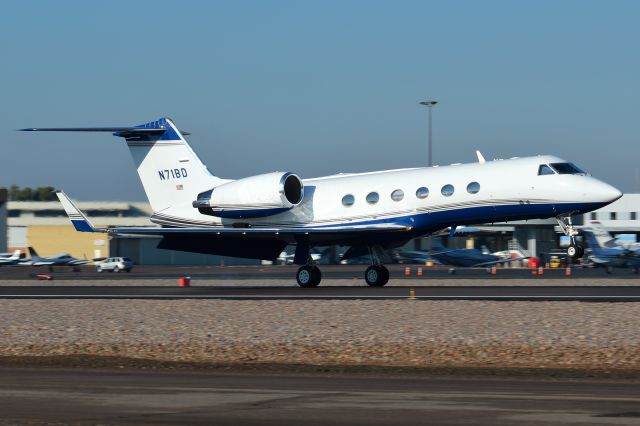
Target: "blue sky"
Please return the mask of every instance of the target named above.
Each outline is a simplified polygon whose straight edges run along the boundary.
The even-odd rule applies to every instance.
[[[145,197],[123,141],[107,135],[29,134],[14,131],[22,127],[132,125],[168,116],[190,133],[189,142],[212,171],[221,177],[236,178],[277,170],[295,172],[306,178],[336,173],[426,165],[426,110],[417,103],[428,96],[441,102],[434,109],[434,161],[439,164],[475,161],[474,149],[480,149],[488,159],[551,153],[570,160],[626,192],[640,192],[639,81],[640,2],[522,1],[229,1],[43,2],[9,1],[3,3],[0,121],[0,185],[56,186],[79,200],[102,199],[141,200]]]

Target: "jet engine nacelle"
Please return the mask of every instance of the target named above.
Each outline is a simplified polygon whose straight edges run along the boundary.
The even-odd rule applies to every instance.
[[[297,175],[290,173],[274,172],[241,179],[220,185],[210,190],[200,193],[192,205],[203,214],[226,218],[254,218],[270,216],[286,211],[300,204],[303,198],[303,183]]]

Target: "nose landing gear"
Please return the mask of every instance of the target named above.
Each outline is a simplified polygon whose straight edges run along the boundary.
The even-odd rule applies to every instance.
[[[572,223],[571,214],[566,215],[558,216],[557,215],[556,219],[564,234],[569,237],[570,241],[570,245],[567,249],[567,254],[571,259],[575,259],[583,257],[584,253],[584,247],[581,245],[576,243],[575,237],[578,235],[578,231],[574,227]]]

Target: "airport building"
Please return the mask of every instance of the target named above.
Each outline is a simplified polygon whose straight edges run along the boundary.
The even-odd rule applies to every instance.
[[[7,240],[8,236],[7,213],[7,204],[8,194],[6,188],[0,188],[0,252],[6,252],[8,248]]]
[[[63,252],[68,253],[75,257],[84,258],[106,257],[110,255],[109,242],[105,235],[99,234],[77,232],[71,224],[61,204],[57,201],[38,202],[34,201],[9,201],[7,205],[8,225],[8,246],[12,249],[26,250],[27,246],[33,246],[41,256],[48,256]],[[105,227],[110,226],[154,226],[148,219],[152,212],[147,202],[101,202],[79,202],[78,205],[97,226]]]

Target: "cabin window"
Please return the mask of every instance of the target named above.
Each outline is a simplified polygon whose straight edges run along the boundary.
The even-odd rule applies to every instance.
[[[480,188],[480,184],[477,182],[472,182],[468,184],[467,188],[467,192],[471,194],[475,194],[479,192]]]
[[[450,184],[446,184],[448,185],[444,185],[441,190],[442,195],[448,197],[454,194],[454,186]]]
[[[397,202],[402,200],[404,197],[404,192],[400,189],[396,189],[398,190],[394,190],[391,194],[391,198],[392,200]]]
[[[429,192],[428,188],[424,187],[421,187],[417,189],[416,193],[416,197],[420,199],[425,199],[428,197],[429,193]]]
[[[366,197],[366,199],[367,203],[372,204],[376,204],[379,200],[379,194],[376,192],[370,192]]]
[[[553,170],[548,166],[544,164],[543,164],[539,166],[538,175],[551,175],[555,174]]]
[[[610,220],[617,220],[617,213],[615,212],[610,212]]]
[[[345,195],[342,199],[342,203],[345,207],[349,207],[353,205],[355,201],[355,199],[353,195],[349,194],[347,195]]]
[[[597,213],[595,212],[591,212],[591,220],[596,220],[597,218]]]
[[[630,220],[637,220],[637,213],[635,212],[630,212]]]
[[[559,174],[585,174],[585,172],[578,168],[578,167],[571,163],[551,163],[550,166]]]

